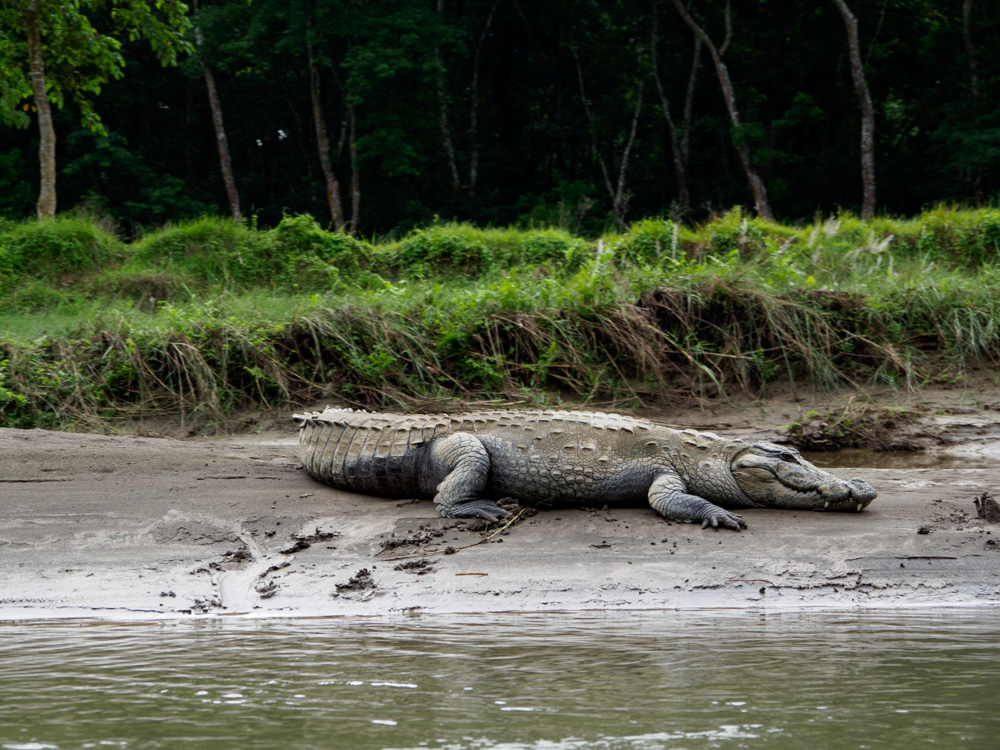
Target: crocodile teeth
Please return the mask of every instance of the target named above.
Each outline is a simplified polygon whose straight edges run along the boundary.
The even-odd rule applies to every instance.
[[[861,511],[863,510],[864,506],[861,502],[858,502],[856,505],[856,510],[860,512]]]
[[[831,503],[828,499],[824,504],[824,509],[830,508],[829,507]]]

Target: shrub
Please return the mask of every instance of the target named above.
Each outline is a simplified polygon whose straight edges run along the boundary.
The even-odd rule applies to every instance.
[[[411,272],[425,274],[432,270],[436,272],[447,271],[469,274],[477,274],[492,266],[493,258],[485,241],[483,232],[468,225],[448,224],[413,231],[399,244],[398,255],[400,265]]]
[[[365,243],[343,232],[330,233],[323,230],[312,216],[304,214],[291,217],[285,217],[273,231],[273,260],[276,266],[274,270],[289,269],[305,272],[315,265],[311,261],[316,260],[335,268],[341,273],[354,273],[368,268],[370,252]]]
[[[996,263],[1000,260],[1000,211],[990,210],[978,214],[975,220],[959,228],[957,232],[957,242],[962,258],[968,262],[975,264]]]
[[[519,241],[513,249],[512,257],[506,259],[518,265],[549,262],[569,268],[577,268],[593,251],[592,244],[574,236],[563,230],[550,228],[535,230],[519,234]]]
[[[204,217],[193,221],[170,226],[142,238],[135,246],[134,261],[139,265],[161,269],[172,267],[179,269],[208,284],[218,284],[243,281],[256,270],[254,260],[263,253],[261,246],[268,238],[229,219]]]
[[[396,264],[405,271],[418,275],[454,275],[477,276],[492,270],[504,271],[520,265],[538,266],[546,264],[562,268],[576,268],[593,253],[592,244],[559,229],[543,229],[522,231],[514,229],[481,229],[465,224],[450,223],[413,231],[399,243],[396,249]]]
[[[654,219],[641,221],[634,224],[626,235],[619,240],[616,250],[621,257],[638,263],[655,263],[665,260],[680,261],[684,259],[685,252],[681,244],[680,226],[669,220]]]
[[[99,269],[109,263],[121,250],[120,244],[114,236],[102,228],[97,221],[85,216],[60,216],[54,220],[42,222],[31,220],[17,223],[5,222],[0,228],[0,291],[8,289],[24,278],[32,278],[52,283]]]
[[[711,254],[724,255],[734,252],[746,257],[764,249],[766,233],[762,221],[744,216],[741,208],[734,208],[708,225],[709,235],[706,248]]]
[[[339,268],[352,273],[367,265],[367,253],[362,242],[342,233],[324,232],[310,215],[284,218],[275,229],[264,232],[253,230],[228,219],[206,218],[167,228],[140,240],[133,261],[139,267],[150,267],[184,274],[206,286],[233,286],[243,289],[260,286],[304,289],[325,289],[335,284],[340,276]]]

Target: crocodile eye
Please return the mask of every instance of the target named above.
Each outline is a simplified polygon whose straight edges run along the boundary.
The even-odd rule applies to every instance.
[[[796,463],[796,456],[788,451],[783,451],[779,456],[780,459],[784,461],[789,462]]]

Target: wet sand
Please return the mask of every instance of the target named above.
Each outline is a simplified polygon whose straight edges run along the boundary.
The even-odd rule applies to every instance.
[[[959,434],[949,447],[951,459],[932,466],[925,459],[903,468],[832,469],[838,476],[860,476],[878,488],[879,496],[864,513],[833,513],[753,509],[742,514],[750,527],[741,533],[667,522],[646,507],[539,510],[499,534],[438,516],[432,502],[391,501],[339,492],[310,480],[296,461],[294,427],[270,435],[219,440],[183,440],[0,429],[0,619],[204,617],[218,615],[281,616],[642,609],[753,608],[761,610],[1000,605],[1000,525],[977,518],[973,498],[987,490],[1000,498],[1000,465],[991,461],[1000,414],[984,403],[992,394],[966,394],[970,408],[938,421],[942,433]],[[777,427],[807,406],[770,406],[687,412],[662,421],[753,437],[775,437]]]

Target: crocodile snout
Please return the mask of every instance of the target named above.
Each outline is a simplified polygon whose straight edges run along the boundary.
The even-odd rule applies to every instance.
[[[863,507],[870,503],[877,495],[877,491],[869,483],[858,477],[850,479],[848,483],[850,485],[853,497]]]
[[[878,493],[870,484],[860,477],[856,477],[847,482],[851,487],[851,495],[858,506],[858,510],[863,510],[873,500]]]
[[[862,478],[843,479],[815,466],[793,449],[767,443],[756,443],[734,458],[731,467],[733,476],[740,488],[753,503],[766,507],[791,508],[840,511],[861,511],[875,499],[877,491]]]
[[[860,478],[856,477],[846,481],[847,495],[834,500],[827,500],[824,505],[824,509],[848,511],[852,510],[861,511],[871,503],[877,496],[877,491],[867,482]]]

